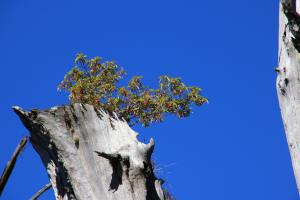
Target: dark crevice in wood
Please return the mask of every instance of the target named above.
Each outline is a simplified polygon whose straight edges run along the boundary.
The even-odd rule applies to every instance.
[[[78,124],[78,116],[77,118],[75,111],[74,106],[72,103],[70,106],[70,111],[76,124]]]
[[[99,152],[95,151],[98,155],[106,159],[108,159],[110,164],[111,164],[112,168],[111,182],[110,183],[109,190],[113,190],[113,192],[117,191],[119,186],[122,184],[123,169],[122,165],[122,161],[123,159],[120,154],[108,154],[103,152]]]
[[[293,44],[295,48],[299,53],[300,51],[300,17],[298,13],[296,12],[295,5],[287,3],[282,3],[282,7],[284,11],[284,13],[288,20],[288,24],[289,29],[293,35],[294,37],[291,38]],[[285,36],[284,34],[283,37]]]
[[[110,116],[109,118],[110,126],[111,126],[113,130],[115,130],[115,126],[114,126],[113,121]]]
[[[54,163],[56,176],[55,177],[56,181],[56,185],[52,186],[57,189],[58,195],[62,197],[66,195],[68,196],[68,199],[76,199],[73,189],[70,182],[68,181],[69,177],[68,173],[64,166],[63,162],[61,162],[58,156],[58,152],[57,148],[47,133],[48,132],[40,122],[44,120],[39,120],[38,116],[33,119],[32,113],[26,113],[20,110],[14,109],[14,110],[20,118],[23,123],[28,130],[32,133],[30,138],[30,142],[31,142],[34,148],[39,154],[43,162],[45,167],[47,167],[49,163]]]
[[[69,176],[67,171],[64,166],[64,163],[60,160],[58,156],[58,152],[57,148],[54,143],[52,143],[50,138],[44,139],[47,137],[43,136],[41,138],[40,134],[33,134],[35,135],[30,138],[30,140],[33,145],[34,149],[38,152],[39,152],[41,158],[45,166],[46,167],[47,167],[49,163],[54,163],[55,167],[55,175],[56,173],[55,180],[56,184],[55,186],[58,192],[58,195],[62,197],[66,195],[71,199],[76,199],[71,184],[68,180],[69,180]],[[40,132],[41,130],[39,127],[38,131]],[[35,128],[32,130],[35,131]],[[51,148],[48,147],[51,146]]]
[[[153,168],[151,162],[150,163],[146,163],[145,167],[144,172],[146,179],[146,185],[147,191],[146,200],[160,200],[160,199],[157,193],[155,185],[155,181],[158,179],[155,176],[154,172],[153,174]]]
[[[103,117],[103,115],[99,112],[101,111],[97,110],[94,106],[94,110],[97,115],[98,116],[101,121]]]
[[[87,109],[85,105],[86,104],[81,103],[83,104],[81,104],[83,109],[86,111],[87,111]]]
[[[164,200],[164,194],[161,188],[163,181],[156,178],[151,161],[151,157],[154,147],[154,142],[151,138],[149,144],[139,143],[136,137],[136,133],[124,126],[123,122],[119,122],[115,114],[100,111],[89,105],[79,104],[74,105],[57,107],[48,110],[48,113],[44,111],[37,112],[37,115],[33,115],[20,109],[16,112],[19,116],[24,124],[31,134],[31,143],[40,156],[45,166],[48,167],[48,173],[52,181],[54,190],[59,197],[69,200],[76,198],[73,188],[76,188],[76,194],[79,198],[86,197],[94,199],[119,199],[120,196],[130,200]],[[100,151],[95,152],[100,156],[108,160],[108,162],[103,159],[96,159],[95,155],[90,156],[95,148]],[[107,148],[111,150],[117,149],[116,153],[105,153]],[[63,134],[69,131],[73,134],[71,135]],[[79,135],[81,148],[78,151],[79,145]],[[76,147],[72,146],[72,138]],[[119,133],[122,140],[118,141]],[[114,130],[113,132],[109,126],[113,126]],[[80,163],[73,165],[75,161]],[[106,182],[107,178],[111,179]]]
[[[64,109],[64,119],[67,130],[69,130],[70,131],[72,127],[72,123],[70,118],[68,112],[65,107],[63,107]]]
[[[284,81],[286,88],[288,86],[289,82],[290,81],[286,78],[285,77]]]

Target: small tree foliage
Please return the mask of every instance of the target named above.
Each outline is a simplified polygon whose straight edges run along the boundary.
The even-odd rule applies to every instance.
[[[131,126],[140,123],[144,126],[148,126],[154,122],[163,122],[165,114],[175,114],[180,118],[189,116],[192,110],[192,105],[200,106],[208,101],[205,97],[201,96],[201,90],[199,87],[187,86],[182,82],[180,78],[173,78],[166,76],[159,76],[159,87],[155,89],[146,87],[141,81],[142,76],[135,76],[129,81],[128,85],[123,86],[119,86],[119,82],[124,76],[127,73],[113,61],[104,61],[99,57],[88,59],[86,55],[78,53],[75,60],[75,66],[65,76],[62,82],[59,84],[58,89],[70,92],[69,98],[72,103],[85,103],[93,105],[98,109],[101,108],[111,113],[116,113],[119,118],[127,121]]]

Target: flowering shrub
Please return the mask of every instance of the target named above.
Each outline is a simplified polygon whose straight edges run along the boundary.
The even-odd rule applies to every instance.
[[[90,104],[98,109],[101,108],[110,113],[115,112],[119,118],[127,121],[131,126],[140,123],[144,126],[148,126],[154,122],[160,122],[164,120],[164,117],[166,113],[175,114],[180,118],[189,116],[192,110],[192,105],[200,106],[209,101],[200,94],[201,89],[193,86],[187,86],[182,82],[180,78],[173,78],[166,76],[159,76],[159,87],[154,90],[143,85],[141,76],[134,76],[126,86],[119,86],[119,82],[124,76],[127,73],[115,63],[111,61],[104,61],[99,57],[88,59],[86,55],[80,53],[76,55],[75,63],[75,67],[70,70],[65,76],[62,82],[59,84],[58,89],[70,92],[70,102],[75,103],[77,102]]]

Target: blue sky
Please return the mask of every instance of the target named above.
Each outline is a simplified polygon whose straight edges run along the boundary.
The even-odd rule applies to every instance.
[[[74,56],[79,51],[91,56],[101,56],[106,59],[115,61],[126,69],[129,75],[144,75],[144,84],[155,85],[158,75],[165,74],[181,77],[188,84],[200,86],[203,90],[203,94],[210,99],[210,104],[195,109],[194,114],[188,119],[179,120],[171,116],[163,124],[156,124],[146,129],[135,127],[142,140],[154,137],[156,142],[154,158],[160,169],[158,175],[166,180],[165,187],[180,200],[281,200],[285,199],[296,200],[298,196],[280,114],[275,87],[275,68],[277,64],[278,1],[270,0],[231,0],[199,1],[194,0],[110,1],[88,0],[80,1],[0,0],[0,62],[1,68],[0,125],[0,169],[2,170],[20,139],[28,133],[11,109],[12,105],[18,105],[26,109],[37,108],[45,108],[68,103],[67,95],[56,92],[56,87],[66,73],[73,65]],[[18,161],[14,172],[3,194],[4,200],[27,199],[49,181],[46,172],[34,150],[29,144]],[[53,191],[48,191],[41,199],[54,200]]]

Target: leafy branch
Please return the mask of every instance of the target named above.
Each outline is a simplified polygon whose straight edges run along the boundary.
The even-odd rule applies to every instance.
[[[70,92],[69,98],[71,103],[85,103],[93,105],[97,108],[101,108],[111,113],[116,113],[119,118],[127,121],[132,126],[140,123],[144,126],[148,126],[154,122],[162,122],[166,114],[174,114],[181,118],[191,115],[193,105],[200,106],[209,101],[201,95],[201,88],[193,86],[187,86],[182,82],[180,78],[173,78],[165,75],[159,77],[159,84],[158,88],[154,89],[145,86],[142,82],[142,76],[134,76],[126,86],[119,86],[119,82],[126,74],[125,70],[112,61],[104,61],[99,57],[88,59],[86,55],[79,53],[75,59],[75,66],[65,76],[62,82],[59,84],[58,89]]]

